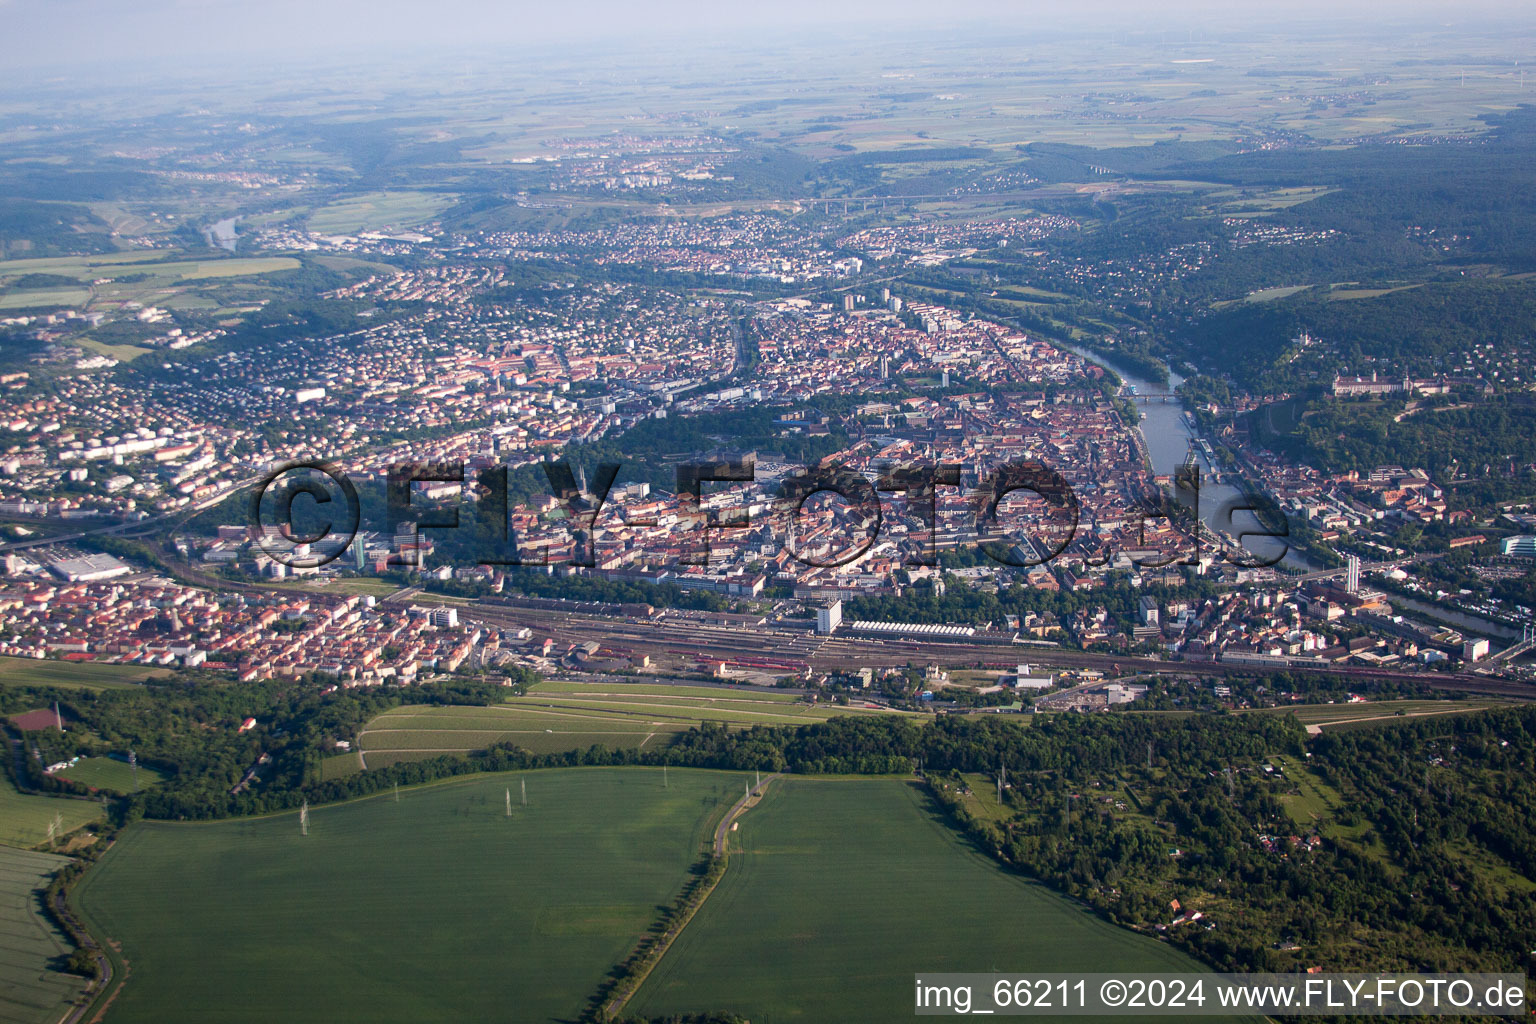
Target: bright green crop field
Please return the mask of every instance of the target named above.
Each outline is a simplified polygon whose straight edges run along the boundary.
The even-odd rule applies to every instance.
[[[54,962],[69,953],[74,946],[55,924],[42,914],[38,894],[67,859],[42,853],[0,848],[0,1024],[53,1024],[61,1018],[65,1005],[82,991],[86,979],[57,970]]]
[[[652,749],[670,744],[678,734],[706,722],[718,722],[735,729],[758,725],[796,725],[825,720],[835,715],[892,713],[838,705],[810,705],[784,693],[716,688],[630,684],[540,683],[526,696],[489,706],[403,706],[386,711],[369,722],[359,738],[367,767],[376,768],[399,761],[449,754],[464,754],[503,741],[540,754],[587,748],[592,745]]]
[[[726,806],[742,792],[740,774],[670,770],[630,769],[568,769],[482,776],[442,783],[310,810],[308,835],[301,835],[298,813],[215,823],[140,822],[131,827],[79,885],[76,902],[96,936],[119,944],[132,972],[106,1013],[107,1024],[367,1021],[371,1023],[574,1020],[611,967],[624,958],[664,904],[680,890]]]
[[[0,658],[0,684],[51,686],[71,688],[101,689],[142,683],[145,679],[169,674],[169,669],[132,665],[46,660],[4,656]]]
[[[104,815],[104,808],[96,801],[20,793],[7,776],[0,775],[0,845],[31,847],[47,842],[50,824],[55,824],[55,837],[60,839],[77,828],[98,820]]]
[[[912,1017],[914,976],[919,972],[1195,971],[1198,965],[1165,945],[1108,924],[1076,904],[1003,870],[970,848],[930,812],[917,784],[893,779],[778,778],[762,803],[742,817],[726,876],[625,1010],[640,1017],[704,1010],[734,1011],[759,1024],[829,1021],[880,1024]]]

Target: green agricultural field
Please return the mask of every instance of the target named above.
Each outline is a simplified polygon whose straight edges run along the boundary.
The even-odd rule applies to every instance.
[[[24,794],[17,790],[8,776],[0,777],[0,845],[28,848],[47,842],[50,823],[58,819],[57,837],[102,818],[104,810],[100,804],[91,800]]]
[[[1251,303],[1259,303],[1282,299],[1308,289],[1311,285],[1296,285],[1294,286],[1280,286],[1257,290],[1250,293],[1241,299],[1224,300],[1212,303],[1213,308],[1223,308],[1244,302]]]
[[[1343,704],[1322,704],[1300,705],[1288,709],[1304,724],[1324,724],[1381,717],[1395,717],[1399,714],[1416,715],[1480,710],[1500,705],[1500,701],[1477,699],[1450,701],[1418,700],[1373,701]]]
[[[1277,286],[1252,292],[1246,296],[1244,301],[1251,302],[1265,302],[1288,297],[1306,290],[1312,286],[1303,284],[1304,285]]]
[[[674,718],[690,722],[715,721],[733,725],[774,724],[803,724],[809,721],[819,721],[840,714],[870,714],[867,710],[858,708],[708,696],[635,695],[626,693],[572,694],[553,698],[535,694],[509,702],[514,707],[549,707],[577,713],[608,713],[633,717]]]
[[[389,750],[374,753],[366,759],[366,766],[376,768],[385,767],[395,764],[408,762],[428,760],[433,758],[458,753],[454,751],[406,750]],[[330,771],[323,767],[322,772]]]
[[[643,745],[650,739],[686,728],[675,723],[657,723],[640,719],[623,719],[598,713],[567,713],[537,708],[408,706],[387,712],[370,721],[359,737],[364,765],[374,768],[403,758],[388,755],[405,754],[417,757],[464,753],[500,742],[512,743],[538,754],[585,748],[597,743],[615,748]]]
[[[169,674],[171,670],[144,666],[32,659],[6,656],[0,658],[0,685],[33,685],[72,688],[98,689],[142,683],[146,678],[157,678]]]
[[[754,725],[792,725],[825,720],[833,715],[885,713],[850,707],[808,705],[789,694],[657,684],[563,684],[537,684],[527,697],[514,698],[501,705],[464,707],[408,706],[392,709],[370,721],[359,737],[364,763],[369,767],[442,754],[461,754],[497,743],[512,743],[534,753],[552,753],[593,746],[647,748],[668,742],[676,735],[707,721],[742,729]]]
[[[76,277],[84,283],[113,275],[145,274],[161,285],[181,280],[254,275],[298,268],[300,262],[290,257],[224,258],[164,261],[165,250],[152,253],[125,253],[91,256],[26,259],[0,261],[0,277],[7,278],[33,273],[43,273]]]
[[[368,274],[373,274],[389,277],[395,276],[401,272],[399,268],[389,264],[348,256],[325,254],[311,257],[315,264],[325,268],[362,276]]]
[[[649,683],[596,684],[564,680],[545,680],[532,685],[529,692],[533,694],[555,694],[572,695],[619,692],[629,694],[692,697],[714,696],[772,702],[793,703],[801,698],[798,694],[786,691],[742,690],[681,684]]]
[[[65,858],[42,853],[0,848],[0,940],[0,1024],[53,1024],[62,1017],[65,1007],[83,992],[86,979],[57,970],[55,964],[74,948],[67,936],[40,911],[39,894],[56,871],[69,861]]]
[[[655,684],[546,682],[534,685],[526,697],[513,699],[509,704],[558,706],[571,710],[593,708],[611,711],[630,711],[642,715],[670,712],[690,721],[714,720],[732,724],[759,724],[767,718],[792,725],[842,714],[892,713],[887,711],[855,705],[808,704],[797,694],[779,691],[665,684]]]
[[[167,274],[174,273],[182,280],[197,280],[240,277],[297,269],[301,266],[298,260],[288,257],[260,257],[207,260],[168,264],[164,266],[144,269]]]
[[[310,231],[321,233],[347,233],[373,229],[404,229],[417,226],[433,219],[458,198],[452,195],[404,190],[366,193],[339,200],[311,213],[306,224]]]
[[[109,275],[113,269],[121,269],[126,265],[162,260],[167,252],[163,250],[140,250],[85,256],[62,256],[0,260],[0,277],[18,276],[30,273],[44,273],[75,276],[85,278]]]
[[[1361,299],[1374,298],[1419,287],[1417,284],[1412,284],[1393,287],[1367,288],[1334,287],[1328,294],[1328,299],[1342,301]]]
[[[349,777],[362,770],[363,766],[359,752],[353,751],[322,758],[319,764],[319,773],[320,781],[333,781]]]
[[[136,785],[139,791],[146,790],[164,781],[164,774],[145,765],[131,766],[127,762],[105,757],[88,757],[69,768],[57,772],[58,777],[98,789],[123,794],[134,793]]]
[[[401,589],[399,584],[390,580],[364,577],[327,580],[323,582],[294,584],[273,587],[272,589],[288,589],[312,593],[373,596],[380,598],[386,597]]]
[[[60,307],[81,307],[88,303],[91,293],[87,288],[62,288],[11,290],[0,292],[0,309],[18,309]]]
[[[923,971],[1194,971],[1199,965],[1163,944],[1111,925],[1071,902],[1005,871],[969,847],[930,812],[924,792],[904,780],[784,778],[773,782],[762,804],[742,817],[726,877],[625,1009],[641,1017],[704,1010],[737,1012],[760,1024],[790,1021],[885,1022],[911,1017],[913,975]]]
[[[646,769],[572,769],[482,776],[438,784],[310,810],[308,836],[301,835],[297,813],[196,825],[143,821],[131,827],[82,881],[75,900],[95,935],[119,944],[133,972],[105,1014],[108,1024],[271,1020],[289,1022],[367,1021],[371,1024],[512,1020],[530,1022],[576,1019],[611,967],[624,958],[663,905],[679,891],[725,808],[741,791],[742,775],[673,769],[663,787],[662,771]]]
[[[1372,701],[1342,704],[1303,704],[1271,709],[1252,709],[1242,713],[1290,713],[1310,729],[1335,728],[1392,722],[1407,717],[1417,717],[1474,712],[1507,705],[1509,702],[1495,699],[1474,698],[1462,700],[1414,700]]]
[[[69,306],[79,308],[119,308],[131,301],[174,308],[217,309],[221,304],[209,296],[187,291],[225,285],[239,278],[257,278],[263,275],[300,268],[303,264],[291,257],[221,258],[164,261],[164,251],[148,254],[133,252],[84,257],[41,258],[0,261],[0,309],[39,306]],[[80,285],[37,289],[6,288],[8,282],[32,272],[75,278]],[[148,350],[126,345],[106,346],[87,338],[93,348],[125,361]]]

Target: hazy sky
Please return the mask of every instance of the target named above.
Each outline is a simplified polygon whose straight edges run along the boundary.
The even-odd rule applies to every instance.
[[[1532,15],[1527,0],[1150,0],[768,0],[581,0],[529,3],[516,0],[81,0],[0,0],[0,46],[10,66],[91,63],[126,59],[252,53],[276,56],[331,52],[434,50],[467,45],[505,47],[630,39],[653,42],[678,35],[752,38],[763,34],[848,33],[885,29],[986,27],[1017,34],[1033,27],[1097,31],[1129,28],[1278,29],[1303,23],[1415,19],[1471,29]]]

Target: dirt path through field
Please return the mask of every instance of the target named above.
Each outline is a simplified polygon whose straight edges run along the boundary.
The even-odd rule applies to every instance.
[[[733,805],[716,829],[714,841],[714,853],[718,858],[726,855],[726,845],[731,827],[745,811],[756,805],[760,800],[771,782],[780,777],[780,773],[774,773],[764,778]]]

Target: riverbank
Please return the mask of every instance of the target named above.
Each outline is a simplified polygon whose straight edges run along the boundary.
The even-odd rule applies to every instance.
[[[1246,476],[1239,467],[1218,467],[1206,452],[1209,443],[1202,444],[1203,439],[1182,401],[1166,401],[1163,394],[1176,391],[1185,379],[1170,369],[1167,384],[1146,378],[1092,350],[1073,345],[1060,346],[1108,370],[1138,392],[1134,400],[1140,417],[1133,436],[1151,473],[1172,478],[1192,452],[1195,463],[1200,467],[1199,517],[1204,527],[1202,535],[1211,540],[1248,531],[1241,546],[1259,560],[1277,559],[1291,569],[1306,571],[1320,568],[1281,539],[1270,538],[1264,526],[1249,512],[1238,513],[1248,519],[1235,521],[1233,511],[1249,508],[1248,492],[1229,478]]]

